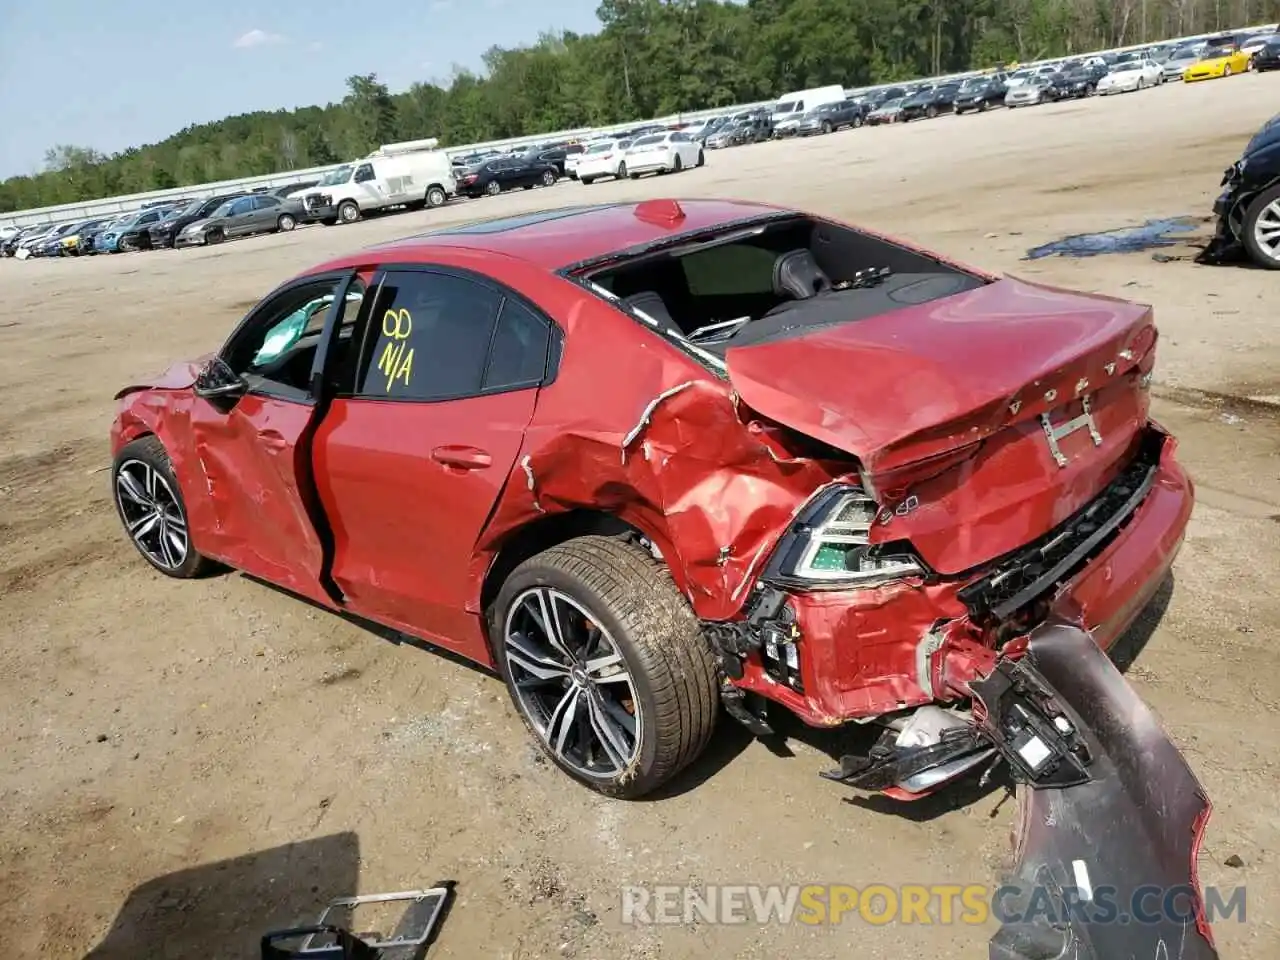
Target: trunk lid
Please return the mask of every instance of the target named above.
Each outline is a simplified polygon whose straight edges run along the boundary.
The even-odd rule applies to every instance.
[[[1074,293],[1005,278],[959,294],[784,339],[727,350],[729,380],[745,404],[768,418],[856,457],[882,510],[871,536],[874,542],[909,540],[932,569],[947,575],[968,571],[1047,533],[1100,492],[1132,455],[1147,420],[1146,376],[1153,362],[1156,334],[1149,307],[1099,295]]]

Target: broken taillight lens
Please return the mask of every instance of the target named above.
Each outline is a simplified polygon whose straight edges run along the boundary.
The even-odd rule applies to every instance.
[[[868,585],[909,576],[923,575],[924,569],[904,544],[871,544],[870,531],[879,511],[877,504],[864,490],[856,487],[838,487],[824,493],[799,519],[780,544],[769,573],[783,580],[822,585]]]

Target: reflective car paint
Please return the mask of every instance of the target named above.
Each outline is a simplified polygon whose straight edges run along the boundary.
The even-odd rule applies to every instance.
[[[316,405],[256,399],[232,416],[192,392],[198,364],[178,365],[151,385],[126,389],[112,433],[113,452],[143,433],[156,433],[167,449],[186,501],[195,549],[333,607],[344,606],[324,588],[326,575],[341,584],[348,609],[493,665],[483,622],[485,581],[503,547],[528,526],[576,510],[618,516],[655,545],[698,616],[710,622],[739,618],[769,554],[811,495],[833,482],[858,483],[860,462],[892,513],[893,534],[920,538],[932,559],[950,571],[1045,534],[1104,481],[1124,443],[1146,420],[1141,380],[1151,366],[1155,336],[1147,307],[1005,280],[885,316],[764,345],[729,351],[728,381],[563,272],[577,263],[782,211],[738,201],[687,201],[669,218],[670,200],[534,214],[519,227],[459,227],[370,249],[315,268],[309,275],[426,262],[492,275],[539,307],[563,331],[563,357],[553,380],[539,388],[470,400],[411,405],[335,399],[315,424]],[[968,621],[957,591],[972,576],[902,581],[864,590],[797,592],[792,597],[803,633],[806,695],[769,681],[754,661],[737,683],[787,705],[811,724],[831,724],[960,689],[994,659],[996,638]],[[1193,490],[1166,445],[1157,487],[1110,545],[1058,591],[1054,604],[1108,643],[1149,596],[1172,562],[1190,511]],[[1054,472],[1048,445],[1034,446],[1036,416],[1088,392],[1098,394],[1097,423],[1106,435],[1101,450],[1063,446],[1080,465]],[[919,645],[939,620],[949,621],[927,679],[918,670]],[[877,371],[870,381],[826,384],[837,356]],[[475,470],[439,453],[461,445],[488,454]],[[896,516],[912,484],[927,492],[918,515]],[[830,458],[812,453],[812,438],[833,444]],[[328,560],[318,527],[333,538]]]

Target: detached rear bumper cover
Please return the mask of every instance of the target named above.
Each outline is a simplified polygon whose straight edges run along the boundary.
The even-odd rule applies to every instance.
[[[1022,768],[1023,792],[1017,865],[998,898],[997,913],[1009,919],[990,941],[989,960],[1109,960],[1127,957],[1178,957],[1182,960],[1214,960],[1217,956],[1203,912],[1195,866],[1199,841],[1212,807],[1187,763],[1150,711],[1087,633],[1066,625],[1050,625],[1033,632],[1023,659],[975,685],[975,693],[988,709],[984,729],[1016,771],[1023,767],[1006,722],[1010,678],[1027,678],[1050,689],[1059,708],[1070,718],[1089,757],[1087,782],[1061,787],[1038,787]],[[1159,888],[1159,895],[1148,896],[1140,919],[1128,915],[1132,904],[1143,904],[1143,890]],[[1163,905],[1170,890],[1178,892],[1173,910]],[[1051,910],[1043,909],[1046,893],[1053,902]],[[1069,757],[1058,770],[1074,766]],[[1042,907],[1029,909],[1035,896]]]

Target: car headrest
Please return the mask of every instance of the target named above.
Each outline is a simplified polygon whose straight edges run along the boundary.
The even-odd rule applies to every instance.
[[[808,299],[823,291],[831,288],[832,284],[830,278],[821,270],[811,252],[806,249],[798,249],[780,255],[775,262],[773,270],[773,287],[776,294],[797,299]]]
[[[650,291],[642,291],[623,298],[621,302],[649,317],[657,323],[659,327],[670,330],[677,328],[666,305],[658,293]]]

